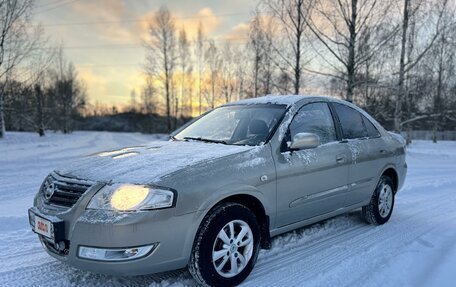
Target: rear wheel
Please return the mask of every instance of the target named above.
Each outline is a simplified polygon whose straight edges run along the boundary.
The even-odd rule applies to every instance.
[[[383,175],[380,179],[369,204],[362,208],[362,212],[365,219],[368,223],[377,225],[381,225],[387,222],[390,218],[393,210],[395,198],[394,190],[394,186],[393,182],[389,176]]]
[[[205,218],[203,223],[198,232],[192,253],[189,265],[189,271],[198,282],[203,285],[216,286],[234,286],[239,284],[249,275],[255,264],[259,250],[260,236],[260,229],[255,215],[245,206],[235,203],[226,203],[217,207]]]

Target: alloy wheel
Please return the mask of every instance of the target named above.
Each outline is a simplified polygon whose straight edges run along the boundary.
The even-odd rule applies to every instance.
[[[392,189],[388,184],[384,184],[381,189],[380,191],[378,205],[379,212],[381,217],[386,218],[389,214],[391,210],[393,201],[393,194]]]
[[[254,244],[253,234],[249,225],[245,222],[241,220],[233,220],[226,224],[219,232],[214,243],[212,253],[212,260],[214,267],[218,274],[226,278],[234,277],[240,273],[247,265],[253,254]]]

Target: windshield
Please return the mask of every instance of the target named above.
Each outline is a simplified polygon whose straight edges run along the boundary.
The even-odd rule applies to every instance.
[[[258,145],[265,142],[276,126],[281,119],[287,106],[281,105],[266,104],[264,105],[248,105],[226,106],[215,109],[188,126],[173,137],[178,140],[195,140],[209,142],[213,142],[236,145]]]

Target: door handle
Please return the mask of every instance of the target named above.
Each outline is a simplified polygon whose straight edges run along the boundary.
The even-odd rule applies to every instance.
[[[339,164],[344,163],[346,159],[347,158],[343,155],[337,155],[336,158],[336,162]]]
[[[381,155],[382,154],[386,153],[386,150],[382,149],[380,151]]]

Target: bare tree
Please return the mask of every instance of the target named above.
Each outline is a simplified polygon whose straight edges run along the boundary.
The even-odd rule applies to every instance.
[[[171,131],[172,127],[171,118],[171,113],[174,91],[173,81],[176,65],[176,34],[175,21],[169,10],[163,6],[155,13],[154,18],[149,27],[149,31],[150,41],[146,44],[147,52],[146,60],[147,62],[146,71],[163,84],[166,105],[167,127],[168,131]]]
[[[31,57],[28,70],[30,71],[29,84],[32,88],[35,101],[34,104],[35,111],[33,120],[31,121],[35,127],[34,128],[40,136],[44,136],[47,123],[49,119],[46,114],[46,102],[49,98],[45,90],[47,82],[49,81],[49,75],[48,71],[53,63],[55,55],[55,49],[43,47],[45,49],[38,49]]]
[[[276,41],[273,48],[276,58],[269,58],[274,60],[277,66],[281,67],[281,73],[285,73],[289,74],[287,78],[293,78],[293,92],[298,95],[303,85],[302,81],[304,61],[305,41],[306,19],[310,10],[311,0],[262,0],[262,2],[267,14],[274,18],[277,23],[280,23],[281,29],[281,34],[280,41]]]
[[[433,124],[432,126],[433,132],[433,143],[437,142],[437,134],[446,115],[445,112],[445,107],[449,107],[452,103],[447,99],[451,98],[451,91],[452,85],[456,84],[454,80],[456,69],[456,57],[455,53],[456,47],[456,34],[455,29],[444,29],[440,34],[433,47],[428,58],[425,65],[430,75],[435,75],[435,85],[430,107]],[[444,12],[442,16],[442,27],[452,27],[456,28],[456,14],[452,7]]]
[[[215,107],[216,99],[216,90],[219,77],[219,73],[221,65],[220,55],[214,41],[209,41],[209,46],[205,54],[205,60],[208,66],[209,74],[208,80],[208,84],[209,88],[206,94],[206,100],[210,108],[212,109]]]
[[[249,58],[244,51],[243,47],[237,47],[237,49],[235,50],[237,62],[235,76],[237,84],[237,93],[238,99],[242,99],[245,98],[245,88],[247,80],[246,81],[246,76],[248,67],[249,66],[244,63],[248,63],[249,59],[247,58]]]
[[[134,89],[132,89],[130,93],[130,103],[128,109],[130,111],[133,113],[135,113],[139,111],[138,106],[136,90]]]
[[[313,45],[314,50],[329,71],[315,70],[310,71],[318,74],[329,75],[337,78],[346,83],[345,94],[346,100],[352,101],[355,88],[362,84],[363,79],[357,79],[357,75],[361,66],[374,57],[378,52],[395,34],[398,29],[394,27],[386,34],[375,37],[375,31],[386,32],[378,28],[384,26],[385,19],[390,13],[392,1],[386,0],[357,0],[337,1],[315,0],[312,9],[310,16],[304,18],[312,35],[320,45]],[[319,52],[322,50],[326,51],[326,53]]]
[[[156,102],[155,100],[156,90],[151,79],[147,77],[145,86],[142,88],[141,97],[142,105],[142,109],[145,114],[149,115],[153,114],[156,110]]]
[[[274,66],[273,68],[274,57],[273,40],[275,32],[274,29],[274,22],[262,16],[260,11],[257,9],[254,13],[253,17],[250,23],[248,50],[250,52],[252,71],[253,97],[266,94],[270,94],[272,90],[272,81]]]
[[[33,0],[1,0],[0,5],[0,80],[6,83],[5,78],[9,73],[13,69],[21,62],[30,50],[30,44],[26,43],[24,37],[27,33],[28,22],[30,14],[32,8]],[[4,95],[3,90],[0,90],[0,138],[4,137],[5,132],[4,109],[3,103],[4,101]]]
[[[199,22],[197,35],[196,44],[196,52],[198,71],[198,92],[199,110],[199,114],[202,114],[202,76],[204,69],[204,62],[203,64],[204,56],[204,48],[205,36],[203,27],[201,22]]]
[[[192,97],[191,93],[187,93],[186,87],[186,83],[188,71],[191,67],[190,60],[190,44],[187,38],[187,34],[185,28],[182,28],[179,33],[179,60],[181,77],[180,86],[180,100],[182,109],[181,110],[181,115],[185,113],[184,108],[188,108],[190,110],[186,112],[192,115],[192,107],[191,105],[192,101]],[[190,101],[190,105],[186,105],[188,101]]]
[[[44,118],[44,104],[45,106],[44,98],[45,100],[43,89],[42,91],[42,86],[38,83],[37,82],[34,86],[34,94],[36,101],[36,117],[37,131],[40,137],[45,135]]]
[[[427,31],[429,39],[419,50],[415,46],[408,56],[408,60],[406,62],[406,52],[412,43],[410,43],[410,17],[416,17],[416,15],[424,5],[422,5],[425,0],[415,3],[412,7],[412,0],[404,0],[401,30],[401,46],[399,64],[399,70],[394,115],[394,129],[397,131],[401,131],[403,126],[406,122],[402,122],[403,115],[403,111],[402,111],[404,99],[408,98],[408,89],[406,86],[406,77],[409,72],[416,67],[433,46],[435,42],[446,27],[443,26],[441,22],[442,16],[447,6],[448,1],[444,0],[437,2],[436,9],[433,8],[428,10],[426,14],[432,15],[427,19],[420,19],[423,24],[426,20],[430,22],[426,26],[434,26],[434,31]],[[412,51],[415,55],[412,59]],[[432,25],[432,20],[436,22]]]
[[[252,59],[253,87],[253,97],[258,97],[259,93],[260,84],[260,69],[264,56],[264,35],[263,30],[261,26],[261,20],[257,10],[250,24],[249,39],[250,37],[249,46],[251,51],[253,60]]]
[[[54,100],[56,104],[55,108],[58,116],[58,127],[64,134],[72,132],[73,128],[73,120],[78,111],[84,108],[87,101],[86,96],[85,86],[78,78],[77,72],[73,64],[67,61],[63,52],[63,46],[61,45],[58,50],[55,59],[55,67],[50,71],[52,79],[53,92]]]
[[[263,41],[263,50],[264,50],[262,70],[263,89],[262,93],[266,95],[270,94],[272,92],[273,82],[273,75],[274,71],[273,60],[276,56],[274,52],[274,39],[276,32],[276,28],[273,21],[268,20],[262,22],[262,27],[264,36]]]
[[[231,102],[237,87],[237,77],[236,79],[237,64],[245,64],[243,63],[239,63],[238,60],[239,55],[240,54],[236,55],[231,44],[232,43],[227,42],[224,46],[221,52],[220,63],[220,85],[221,91],[220,91],[223,96],[226,103]]]
[[[157,91],[155,87],[151,78],[147,78],[146,83],[143,87],[141,93],[141,100],[142,112],[146,115],[148,119],[146,123],[145,130],[151,133],[154,129],[154,113],[156,113],[156,101]]]

